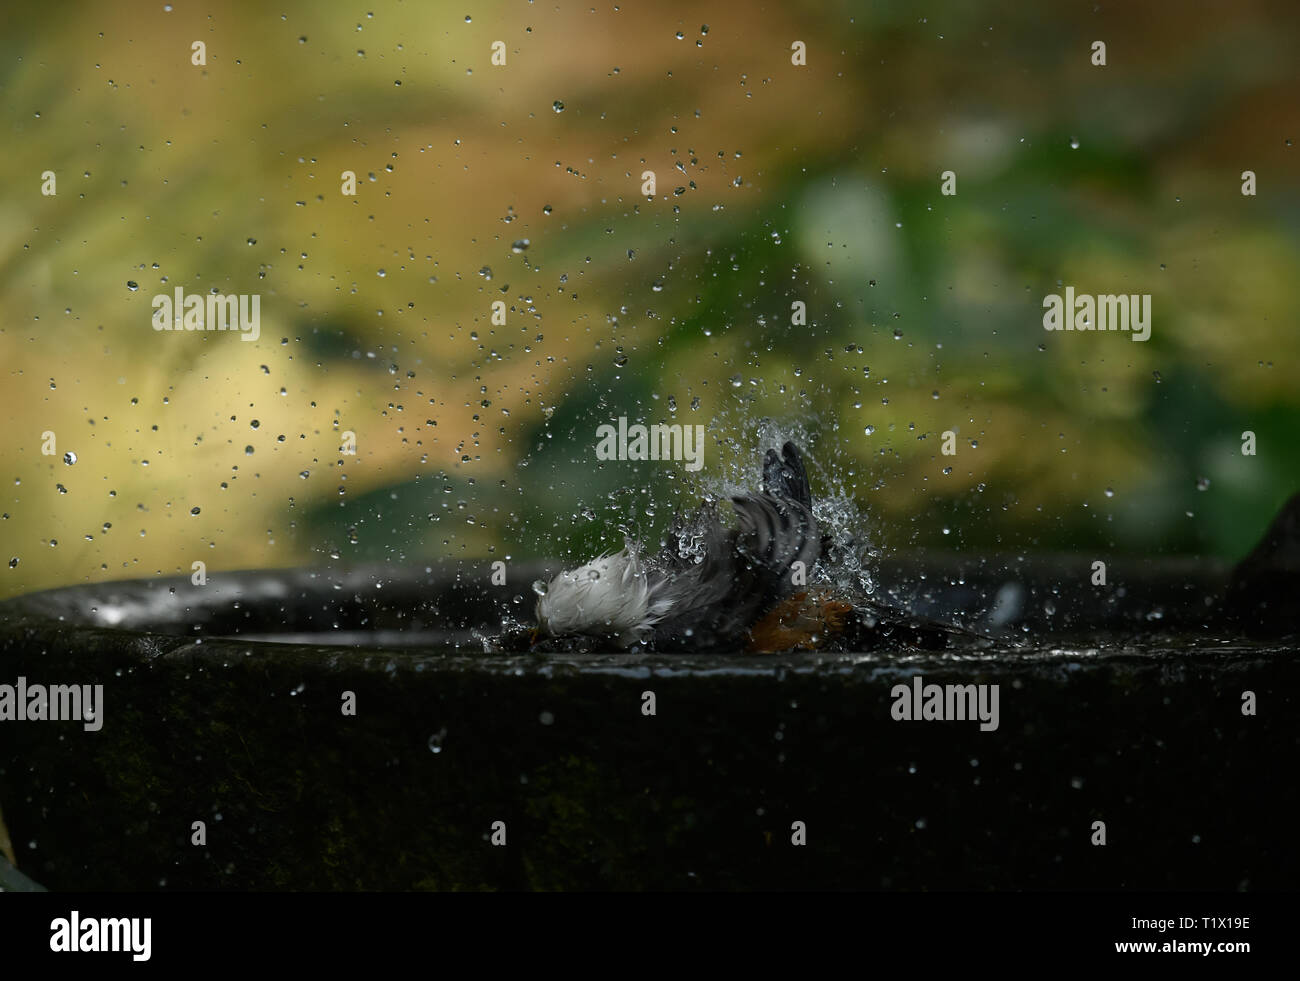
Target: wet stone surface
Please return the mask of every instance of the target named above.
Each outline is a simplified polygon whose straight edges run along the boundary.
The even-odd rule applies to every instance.
[[[1300,670],[1285,619],[1265,630],[1278,601],[1253,612],[1251,637],[1230,598],[1244,587],[1224,568],[1191,562],[1114,562],[1108,590],[1061,589],[1082,576],[1075,558],[969,560],[923,555],[881,566],[879,582],[907,583],[872,599],[906,623],[963,623],[963,632],[877,635],[871,650],[767,655],[485,653],[485,639],[528,621],[532,581],[548,569],[518,569],[509,586],[491,587],[486,565],[218,574],[203,588],[181,579],[67,588],[0,604],[0,683],[104,685],[103,728],[92,733],[75,721],[2,723],[0,798],[21,872],[50,889],[246,888],[250,889],[1289,888],[1300,871],[1297,692]],[[997,729],[982,731],[979,721],[896,721],[893,687],[921,683],[998,685]],[[1105,821],[1107,845],[1091,845],[1094,822]],[[206,845],[192,844],[194,821],[206,822]],[[792,845],[793,823],[804,822],[807,845]],[[506,845],[492,844],[493,822],[505,822]],[[1257,697],[1256,715],[1242,714],[1245,691]],[[342,714],[348,691],[355,696],[356,716]]]

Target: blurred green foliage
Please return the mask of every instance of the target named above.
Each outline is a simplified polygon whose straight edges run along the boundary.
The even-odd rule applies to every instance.
[[[883,546],[1243,554],[1300,480],[1300,352],[1291,293],[1300,258],[1298,7],[1280,2],[1193,9],[1171,0],[1134,9],[941,2],[922,13],[909,4],[479,4],[314,4],[14,6],[0,15],[0,81],[8,140],[0,212],[0,345],[7,369],[1,438],[12,485],[0,522],[4,594],[102,578],[313,562],[588,551],[661,530],[672,510],[757,475],[756,432],[766,417],[807,434],[818,487],[855,496]],[[700,480],[671,465],[597,462],[595,427],[618,418],[705,425],[709,448]],[[1044,332],[1042,298],[1068,284],[1088,293],[1152,293],[1153,337]],[[175,289],[262,295],[261,339],[151,330],[151,297]],[[956,457],[938,452],[944,430],[959,434]],[[1258,455],[1240,454],[1242,431],[1257,434]],[[807,43],[807,66],[790,64],[793,41]],[[1258,195],[1242,195],[1242,171],[1257,173]],[[1107,65],[1090,64],[1093,41],[1107,43]],[[339,193],[347,170],[359,177],[356,197]],[[945,170],[957,174],[957,195],[939,193]],[[807,325],[791,325],[793,302],[807,304]],[[57,175],[57,195],[40,194],[45,171]],[[492,323],[492,301],[506,302],[506,325]],[[191,63],[193,42],[206,44],[206,65]],[[358,454],[339,452],[350,430]]]

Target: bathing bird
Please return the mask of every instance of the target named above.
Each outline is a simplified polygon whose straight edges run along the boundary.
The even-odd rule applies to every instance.
[[[779,454],[769,447],[763,461],[761,490],[730,497],[735,525],[725,523],[716,504],[706,503],[688,517],[677,517],[666,548],[657,556],[645,557],[631,544],[553,577],[536,602],[537,641],[578,640],[579,646],[638,647],[656,651],[771,651],[814,647],[828,635],[840,631],[853,607],[806,585],[824,547],[801,454],[793,442],[785,442]]]

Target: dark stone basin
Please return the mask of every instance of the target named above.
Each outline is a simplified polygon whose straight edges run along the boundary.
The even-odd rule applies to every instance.
[[[1183,561],[1108,562],[1108,587],[1087,588],[1089,562],[1076,557],[966,559],[933,554],[882,563],[878,582],[905,584],[876,598],[913,616],[962,622],[986,638],[924,650],[885,637],[868,653],[757,655],[485,655],[480,636],[528,616],[539,568],[513,568],[509,586],[490,587],[486,564],[222,573],[200,588],[185,578],[70,587],[0,603],[0,684],[104,684],[103,729],[92,733],[76,722],[0,722],[0,801],[22,872],[51,889],[351,889],[1128,888],[1221,889],[1293,887],[1299,870],[1299,667],[1294,636],[1249,639],[1230,605],[1226,567]],[[891,718],[891,688],[919,673],[928,684],[999,684],[1001,722],[993,732],[973,722],[902,722]],[[191,845],[192,822],[206,821],[207,845]],[[1107,845],[1090,844],[1095,820],[1106,822]],[[1256,693],[1258,714],[1242,715],[1243,691]],[[506,822],[506,846],[490,843],[494,821]],[[356,717],[341,714],[343,692],[356,693]],[[791,844],[793,821],[805,822],[807,845]],[[642,692],[655,692],[656,715],[642,715]]]

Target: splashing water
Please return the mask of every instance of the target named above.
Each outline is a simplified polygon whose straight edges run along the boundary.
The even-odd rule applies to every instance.
[[[754,406],[749,399],[721,411],[704,427],[705,467],[695,474],[671,463],[669,501],[655,502],[642,486],[627,486],[607,494],[601,502],[584,513],[603,514],[610,520],[604,530],[605,548],[616,550],[626,543],[645,556],[672,547],[681,558],[703,561],[706,539],[688,520],[683,527],[671,527],[676,513],[689,514],[702,503],[716,508],[718,517],[727,524],[735,524],[728,499],[761,489],[763,457],[768,448],[778,449],[788,440],[799,448],[812,487],[813,509],[824,542],[821,556],[809,575],[809,585],[825,587],[846,598],[873,596],[878,586],[872,570],[881,552],[872,544],[869,516],[854,495],[846,478],[850,472],[838,440],[818,438],[828,428],[804,408],[798,418],[754,418]],[[581,564],[592,557],[571,552],[562,558],[567,565]],[[643,472],[628,469],[629,484],[644,479]]]

